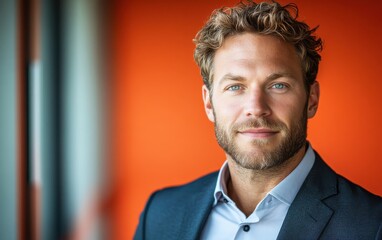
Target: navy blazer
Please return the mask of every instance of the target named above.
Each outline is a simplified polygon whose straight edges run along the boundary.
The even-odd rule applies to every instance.
[[[291,205],[278,235],[277,239],[295,240],[302,239],[365,239],[382,240],[382,198],[372,194],[359,186],[336,174],[316,153],[316,161]],[[145,208],[141,215],[139,224],[134,237],[135,240],[190,240],[199,238],[213,205],[213,195],[217,179],[218,171],[185,185],[166,189],[155,192],[149,199]]]

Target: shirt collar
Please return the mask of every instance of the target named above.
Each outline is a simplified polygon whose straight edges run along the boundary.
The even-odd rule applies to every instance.
[[[286,204],[290,205],[293,201],[304,181],[311,169],[314,163],[315,159],[315,155],[313,149],[309,143],[307,150],[302,160],[296,168],[292,172],[270,191],[267,195],[269,194]],[[219,172],[215,189],[214,194],[214,206],[223,198],[227,200],[231,201],[227,194],[227,183],[230,176],[228,167],[228,163],[229,162],[225,161],[221,168]]]
[[[216,205],[219,200],[223,197],[226,198],[228,197],[227,192],[227,185],[230,173],[229,174],[228,168],[228,164],[227,159],[223,164],[219,172],[215,189],[214,194],[214,205]]]

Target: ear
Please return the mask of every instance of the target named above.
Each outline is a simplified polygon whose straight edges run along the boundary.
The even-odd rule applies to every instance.
[[[214,116],[212,104],[211,99],[210,92],[206,86],[204,85],[203,84],[202,91],[204,106],[208,119],[212,122],[215,122],[215,118]]]
[[[310,87],[310,93],[308,101],[308,105],[307,114],[308,118],[313,118],[315,115],[317,111],[318,107],[320,94],[320,89],[319,84],[316,80]]]

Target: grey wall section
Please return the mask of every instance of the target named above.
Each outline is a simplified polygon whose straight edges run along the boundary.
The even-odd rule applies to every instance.
[[[0,0],[0,238],[12,240],[17,238],[17,173],[16,168],[17,164],[16,143],[16,118],[17,110],[16,95],[17,91],[16,84],[16,8],[15,0]]]
[[[39,82],[34,89],[38,90],[40,97],[36,103],[41,103],[40,111],[35,111],[38,120],[36,124],[41,126],[41,184],[42,188],[41,217],[41,240],[59,239],[71,233],[82,214],[90,211],[88,207],[98,192],[103,179],[101,172],[104,168],[102,164],[103,148],[102,126],[103,106],[101,73],[98,52],[101,46],[98,37],[99,8],[98,1],[87,0],[83,1],[70,0],[66,1],[60,1],[42,0],[41,30],[41,51],[40,74]],[[102,219],[95,217],[91,223],[90,229],[85,229],[87,235],[80,239],[102,239],[103,228]],[[39,107],[32,107],[33,111]]]
[[[87,207],[94,199],[95,195],[99,193],[103,178],[102,171],[105,167],[102,160],[104,143],[101,141],[103,129],[103,108],[102,66],[100,58],[101,40],[99,31],[101,27],[102,18],[99,14],[99,1],[87,1],[67,0],[63,6],[62,18],[62,64],[63,68],[62,77],[63,128],[64,132],[62,145],[64,150],[63,164],[63,210],[64,220],[63,224],[71,229],[82,213],[88,211]],[[92,219],[91,226],[84,239],[102,239],[102,224],[98,224],[98,219]]]

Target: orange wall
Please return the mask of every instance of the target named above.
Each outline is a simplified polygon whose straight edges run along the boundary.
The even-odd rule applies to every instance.
[[[112,156],[113,178],[116,196],[113,206],[113,234],[115,239],[131,239],[137,224],[139,215],[149,195],[153,190],[167,186],[184,183],[220,167],[224,159],[224,155],[215,141],[212,124],[207,120],[202,106],[201,89],[202,81],[192,56],[194,47],[192,39],[207,19],[213,9],[225,5],[232,6],[236,1],[229,0],[165,1],[152,1],[131,0],[127,1],[115,1],[112,10],[112,45],[111,81]],[[382,32],[379,26],[382,21],[382,1],[376,0],[361,4],[356,1],[307,1],[299,0],[300,18],[311,26],[320,25],[318,33],[323,39],[325,44],[318,80],[321,84],[321,99],[318,114],[309,124],[309,138],[313,146],[336,171],[377,194],[382,195],[381,173],[382,165],[382,142],[380,138],[382,134],[382,121],[380,75]]]

